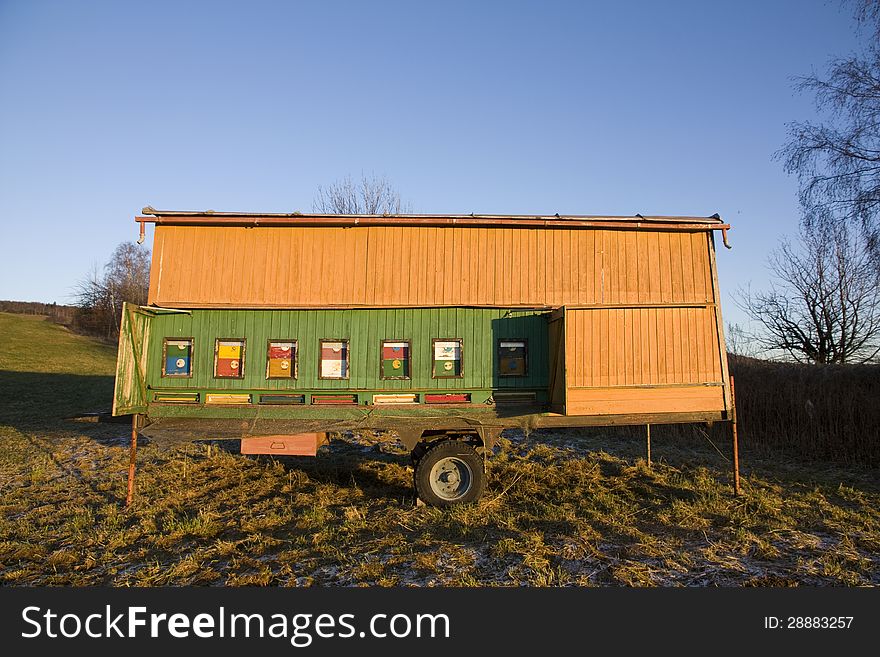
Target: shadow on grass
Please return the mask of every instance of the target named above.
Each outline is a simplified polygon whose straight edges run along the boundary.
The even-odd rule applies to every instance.
[[[382,464],[394,464],[404,467],[410,464],[410,457],[408,453],[395,453],[386,451],[380,443],[371,446],[355,445],[343,440],[333,440],[329,446],[321,448],[316,456],[241,455],[239,440],[195,440],[193,444],[212,445],[231,455],[259,463],[274,461],[281,464],[288,471],[301,471],[318,482],[334,484],[345,487],[355,486],[363,491],[369,498],[404,497],[414,497],[413,486],[402,486],[382,478],[378,470],[371,466]]]
[[[109,411],[113,402],[114,376],[60,374],[0,370],[0,425],[9,426],[21,431],[36,432],[71,428],[71,424],[63,418],[83,413]]]

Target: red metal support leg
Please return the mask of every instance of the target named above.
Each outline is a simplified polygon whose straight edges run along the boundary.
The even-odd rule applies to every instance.
[[[132,429],[130,447],[130,453],[127,490],[126,507],[130,506],[133,500],[135,477],[136,467],[137,435],[139,416],[137,413],[132,416]]]
[[[735,395],[734,377],[730,376],[731,399],[732,413],[731,427],[732,433],[733,470],[734,480],[734,495],[739,496],[741,492],[740,481],[737,424],[737,417]]]

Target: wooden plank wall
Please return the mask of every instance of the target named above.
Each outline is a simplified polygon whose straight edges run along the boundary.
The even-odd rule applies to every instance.
[[[725,379],[717,328],[714,303],[701,307],[679,307],[567,309],[565,327],[566,378],[565,411],[567,415],[642,414],[683,413],[726,410]]]
[[[569,309],[566,314],[566,340],[567,386],[571,388],[647,385],[721,383],[721,369],[713,306],[695,307],[621,308],[605,309]]]
[[[268,227],[162,226],[156,226],[149,303],[167,307],[302,307],[511,306],[548,307],[583,304],[617,305],[706,303],[714,300],[706,230],[667,232],[652,230],[479,228],[395,227]]]

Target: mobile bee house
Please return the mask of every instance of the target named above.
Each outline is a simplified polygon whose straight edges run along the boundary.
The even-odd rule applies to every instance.
[[[477,499],[483,491],[485,457],[505,428],[579,427],[601,425],[648,425],[653,424],[736,421],[724,343],[713,232],[730,228],[718,217],[652,217],[441,215],[378,215],[270,214],[162,211],[146,208],[136,222],[155,224],[148,306],[127,305],[123,312],[113,414],[134,414],[130,492],[137,433],[160,439],[240,438],[243,454],[314,455],[330,431],[392,430],[412,453],[415,491],[426,503],[443,506]]]

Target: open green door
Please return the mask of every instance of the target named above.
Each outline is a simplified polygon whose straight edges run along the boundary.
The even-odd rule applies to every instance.
[[[151,320],[151,316],[145,309],[133,304],[124,303],[120,328],[113,408],[112,412],[113,416],[145,413],[147,408],[146,378],[147,350]]]

